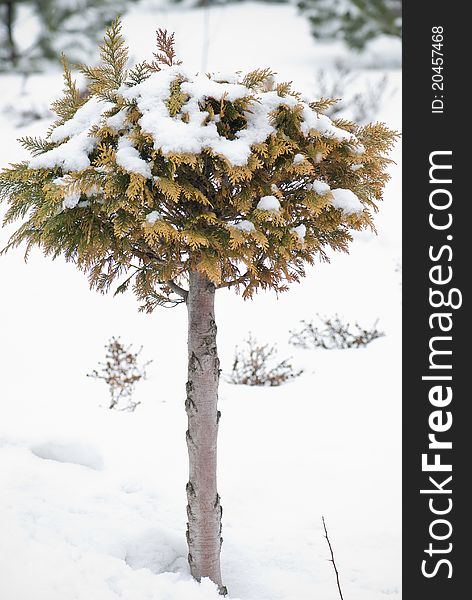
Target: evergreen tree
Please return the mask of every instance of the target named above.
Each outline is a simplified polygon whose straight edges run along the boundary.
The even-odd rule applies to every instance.
[[[80,94],[64,61],[65,96],[52,105],[58,117],[45,139],[26,137],[20,141],[33,155],[29,161],[14,164],[0,174],[0,196],[10,204],[4,222],[23,220],[5,250],[26,243],[26,255],[34,245],[53,258],[62,255],[89,276],[91,287],[106,292],[113,284],[120,293],[131,287],[148,313],[158,306],[187,305],[188,319],[187,441],[190,467],[187,495],[189,563],[194,578],[209,577],[224,591],[220,570],[221,508],[216,482],[216,449],[219,414],[217,403],[220,370],[216,344],[215,293],[220,288],[233,288],[249,299],[259,290],[283,291],[305,274],[304,265],[328,259],[327,249],[347,251],[352,231],[373,227],[372,218],[388,177],[385,171],[390,159],[384,157],[397,135],[380,123],[360,127],[346,121],[332,121],[321,112],[331,103],[325,100],[309,103],[287,83],[277,83],[269,68],[230,76],[191,74],[175,57],[173,36],[159,30],[154,61],[126,70],[128,55],[117,21],[108,30],[101,49],[102,65],[81,68],[89,83],[89,97]]]
[[[66,52],[70,59],[75,62],[87,60],[91,58],[103,30],[115,18],[124,11],[131,0],[0,0],[0,43],[0,69],[18,68],[30,70],[40,68],[45,61],[58,61],[61,51]],[[30,20],[34,22],[39,33],[35,38],[27,40],[25,47],[19,47],[15,37],[15,30],[21,16],[18,11],[22,7]]]
[[[298,6],[309,19],[314,37],[320,39],[343,39],[351,48],[362,49],[367,42],[383,34],[401,38],[402,26],[401,22],[402,6],[402,0],[298,0]]]
[[[62,52],[66,53],[70,60],[75,62],[87,60],[95,49],[105,27],[111,23],[119,14],[123,13],[130,0],[33,0],[34,7],[39,20],[41,33],[38,39],[36,47],[39,59],[44,58],[56,61]]]
[[[192,7],[221,6],[227,4],[236,4],[244,2],[246,0],[168,0],[170,3],[184,5],[187,7],[191,6]],[[272,4],[281,4],[289,2],[289,0],[259,0],[260,2],[264,2]]]
[[[21,0],[0,0],[0,69],[5,65],[16,66],[18,61],[18,52],[14,37],[14,28],[17,12],[18,5]]]

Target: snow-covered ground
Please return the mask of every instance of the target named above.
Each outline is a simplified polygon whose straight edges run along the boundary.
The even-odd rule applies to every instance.
[[[114,298],[90,292],[85,277],[60,259],[53,263],[34,251],[26,265],[19,251],[1,257],[0,438],[0,600],[208,600],[218,597],[211,582],[195,583],[188,574],[185,544],[187,460],[185,438],[184,384],[186,377],[186,316],[184,307],[142,315],[131,295]],[[224,372],[230,370],[234,349],[251,332],[261,341],[277,342],[282,356],[291,355],[305,373],[294,382],[278,388],[250,388],[222,383],[219,473],[224,522],[222,567],[231,600],[336,600],[338,592],[321,521],[325,515],[346,600],[400,599],[400,276],[395,269],[400,257],[400,148],[393,152],[392,178],[376,222],[379,234],[358,234],[349,255],[333,255],[331,263],[309,268],[306,280],[278,298],[263,293],[250,303],[228,291],[218,293],[219,344]],[[340,45],[314,44],[306,22],[289,6],[246,3],[205,10],[156,10],[156,1],[146,0],[135,6],[124,20],[124,32],[138,61],[151,55],[156,27],[175,29],[180,55],[189,68],[227,71],[268,65],[306,94],[317,97],[316,69],[332,66],[339,55],[364,68],[363,77],[375,81],[383,72],[371,68],[377,48],[353,59]],[[47,105],[62,87],[59,71],[23,79],[17,75],[0,76],[0,165],[26,156],[14,138],[44,133],[48,126]],[[106,410],[107,386],[85,376],[103,357],[103,346],[113,334],[144,348],[143,358],[153,358],[148,380],[139,384],[135,396],[143,402],[133,414]],[[368,325],[377,320],[387,335],[361,350],[301,351],[288,345],[289,330],[318,314],[335,314]],[[400,73],[390,69],[388,89],[378,118],[394,128],[400,128]],[[384,63],[394,64],[397,50],[389,46]],[[4,245],[11,227],[0,231],[0,246]],[[29,122],[31,112],[45,116],[44,120]],[[209,33],[209,44],[203,44],[205,27]]]

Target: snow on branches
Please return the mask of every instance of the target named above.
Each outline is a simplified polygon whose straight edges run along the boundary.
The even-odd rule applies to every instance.
[[[8,248],[26,242],[28,248],[37,244],[50,256],[64,255],[89,274],[91,285],[105,292],[116,281],[121,292],[131,285],[147,311],[158,305],[172,306],[184,301],[188,272],[198,271],[206,275],[216,287],[236,287],[248,298],[259,289],[286,290],[287,284],[304,276],[304,264],[327,259],[326,249],[346,251],[351,240],[350,231],[373,227],[372,217],[388,177],[385,170],[389,160],[386,155],[397,135],[380,123],[360,127],[347,121],[333,120],[323,114],[327,101],[309,102],[286,83],[278,83],[269,68],[245,74],[193,74],[175,59],[173,36],[159,30],[154,60],[127,70],[128,53],[117,21],[108,30],[101,48],[101,66],[80,68],[88,81],[88,95],[78,94],[66,62],[64,97],[52,105],[59,117],[44,140],[25,138],[21,141],[33,153],[31,160],[11,166],[0,174],[0,195],[10,203],[6,222],[25,217],[23,225],[13,234]]]

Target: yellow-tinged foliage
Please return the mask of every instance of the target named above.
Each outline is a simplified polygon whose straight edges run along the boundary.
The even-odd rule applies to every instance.
[[[154,187],[163,193],[166,198],[176,203],[179,199],[182,191],[182,187],[177,183],[173,180],[162,176],[155,180]]]
[[[210,281],[212,281],[217,287],[221,282],[221,270],[220,263],[218,257],[214,254],[207,251],[203,251],[200,253],[200,257],[198,261],[195,265],[196,270],[206,275]]]
[[[170,94],[168,99],[166,103],[171,116],[176,116],[180,111],[188,98],[188,94],[182,93],[180,87],[183,79],[178,78],[173,81],[170,87]]]
[[[146,200],[144,190],[147,189],[146,185],[146,181],[145,177],[140,174],[136,173],[129,173],[129,183],[126,190],[126,194],[129,200],[139,199],[144,205]]]
[[[183,286],[189,270],[204,272],[216,286],[241,288],[244,298],[250,297],[259,289],[283,290],[304,275],[304,264],[327,259],[327,249],[347,251],[352,231],[373,227],[372,215],[376,210],[387,179],[388,152],[397,135],[378,122],[361,127],[342,120],[334,124],[355,136],[348,140],[324,134],[313,127],[308,133],[302,126],[303,112],[307,107],[289,83],[277,83],[270,69],[259,69],[239,78],[239,84],[247,87],[247,94],[230,102],[228,94],[198,99],[206,124],[216,129],[221,138],[236,140],[248,126],[248,117],[260,100],[258,95],[271,91],[283,100],[269,115],[273,130],[264,141],[253,144],[246,164],[234,164],[222,154],[204,145],[200,153],[165,151],[157,145],[152,133],[141,128],[142,114],[137,102],[123,92],[171,65],[176,65],[172,36],[159,31],[160,49],[151,64],[141,63],[127,72],[128,54],[118,21],[108,30],[101,48],[102,65],[80,68],[88,80],[88,94],[79,93],[64,58],[64,97],[52,104],[58,118],[44,140],[27,136],[19,141],[36,157],[60,147],[63,141],[55,142],[51,136],[55,129],[69,120],[92,97],[109,103],[99,124],[90,129],[90,166],[77,171],[64,169],[59,161],[52,167],[34,168],[27,162],[12,165],[0,174],[0,197],[10,203],[4,221],[24,220],[11,239],[8,248],[26,242],[26,251],[38,244],[48,256],[63,255],[89,274],[90,285],[106,292],[113,282],[125,278],[116,291],[124,291],[130,283],[148,311],[158,305],[176,302],[169,281],[176,280]],[[175,70],[165,105],[170,118],[185,124],[190,120],[189,96],[181,90],[186,77]],[[364,208],[351,215],[333,206],[333,196],[329,189],[320,194],[314,183],[352,190]],[[151,177],[116,164],[118,141],[126,134],[133,160],[151,170]],[[275,196],[281,207],[275,210],[261,210],[256,207],[263,196]],[[309,105],[314,112],[321,113],[334,101],[322,99]],[[295,229],[303,224],[306,233],[303,240]],[[113,126],[106,120],[118,116]]]

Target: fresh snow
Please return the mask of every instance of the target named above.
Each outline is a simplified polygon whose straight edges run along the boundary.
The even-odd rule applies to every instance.
[[[61,167],[64,172],[79,171],[90,166],[89,153],[93,151],[96,146],[97,140],[93,137],[88,135],[87,131],[70,138],[68,141],[44,153],[34,157],[29,160],[29,168],[36,169],[42,168],[51,169],[55,167]]]
[[[246,165],[251,152],[251,146],[265,141],[276,130],[271,122],[271,113],[282,105],[294,107],[300,103],[294,96],[281,97],[276,91],[254,91],[241,84],[221,82],[201,74],[195,74],[179,65],[164,68],[136,86],[121,91],[126,100],[135,100],[143,116],[139,120],[142,129],[153,136],[155,149],[160,149],[164,154],[173,153],[200,153],[204,149],[210,149],[223,156],[232,164],[238,166]],[[230,102],[253,95],[255,99],[251,102],[251,108],[246,114],[247,126],[236,133],[236,139],[230,140],[218,133],[215,120],[206,123],[209,114],[199,106],[204,98],[212,97],[218,100],[225,98]],[[327,116],[316,114],[306,103],[302,103],[302,130],[308,135],[312,130],[334,139],[356,141],[352,134],[335,126]],[[181,91],[189,95],[180,112],[187,113],[187,123],[177,116],[170,116],[167,105],[170,83],[180,77],[186,80],[181,83]]]
[[[300,241],[303,242],[306,234],[306,226],[303,224],[300,225],[293,228],[292,229],[293,232],[296,233]]]
[[[128,111],[126,108],[119,110],[116,114],[107,118],[106,122],[109,127],[116,132],[123,130],[126,126],[126,119]]]
[[[81,193],[76,191],[69,191],[64,194],[63,203],[63,208],[73,208],[79,204]],[[56,186],[64,187],[70,184],[72,181],[71,177],[67,175],[54,179],[53,182]]]
[[[301,154],[296,154],[294,157],[293,163],[295,164],[299,164],[303,162],[305,159],[305,157]]]
[[[199,74],[195,75],[187,74],[190,80],[182,83],[181,88],[182,92],[187,93],[189,96],[197,101],[203,101],[205,98],[212,97],[218,100],[226,99],[231,102],[243,98],[248,95],[249,90],[246,86],[236,83],[227,83],[223,81],[214,80],[208,76]],[[182,67],[177,70],[182,73]]]
[[[341,209],[345,214],[349,215],[361,212],[363,211],[364,207],[363,205],[355,193],[348,189],[336,188],[338,189],[331,189],[332,199],[332,205],[336,208]]]
[[[162,217],[161,213],[160,213],[157,211],[152,211],[146,215],[146,222],[152,225],[156,223],[156,221],[161,219]]]
[[[330,118],[326,115],[318,114],[305,103],[303,105],[301,130],[305,135],[309,135],[312,129],[321,134],[339,141],[343,141],[355,139],[354,135],[347,131],[334,126]]]
[[[111,103],[100,100],[92,96],[86,103],[77,110],[73,117],[54,129],[50,136],[51,142],[62,142],[68,138],[81,135],[84,131],[88,132],[90,128],[99,124],[103,113],[113,106]]]
[[[155,149],[160,149],[165,153],[199,153],[206,147],[224,156],[234,165],[246,165],[253,144],[263,142],[274,130],[269,117],[270,112],[280,105],[288,103],[296,104],[293,98],[283,99],[272,91],[262,95],[259,103],[255,103],[252,112],[248,114],[248,127],[237,134],[237,139],[229,140],[219,134],[215,122],[204,123],[208,114],[200,108],[199,101],[207,95],[220,99],[226,96],[229,101],[248,96],[250,91],[243,85],[216,82],[203,75],[192,75],[179,66],[164,69],[138,85],[122,92],[126,99],[136,99],[139,110],[144,114],[139,121],[142,128],[153,136]],[[188,113],[188,123],[170,116],[166,103],[169,93],[169,85],[179,74],[186,77],[190,80],[183,83],[181,89],[190,95],[182,110]]]
[[[103,113],[111,108],[113,104],[91,97],[84,105],[79,108],[73,117],[53,130],[50,137],[51,141],[61,143],[60,145],[44,153],[30,159],[29,164],[30,168],[48,168],[61,167],[65,172],[78,171],[90,166],[89,154],[96,148],[97,139],[90,134],[90,129],[100,123]]]
[[[335,126],[328,116],[316,113],[308,104],[290,95],[281,96],[275,91],[252,90],[240,83],[234,83],[236,75],[229,82],[203,74],[196,74],[179,64],[151,74],[146,80],[132,87],[122,86],[121,93],[127,101],[135,100],[142,115],[139,122],[143,130],[153,136],[155,149],[165,153],[201,153],[205,148],[223,156],[233,165],[239,166],[246,165],[253,145],[264,142],[275,130],[271,120],[272,113],[281,106],[301,107],[301,130],[307,135],[314,133],[341,141],[351,140],[353,152],[359,153],[359,146],[354,134]],[[81,170],[90,165],[89,155],[96,145],[96,140],[91,133],[91,128],[98,125],[105,119],[108,126],[117,132],[125,127],[126,109],[121,109],[117,114],[105,118],[104,113],[111,109],[114,104],[92,97],[79,108],[73,117],[54,129],[50,135],[51,142],[63,142],[60,146],[31,159],[29,163],[31,168],[52,168],[59,165],[64,171]],[[251,97],[251,106],[246,113],[247,126],[236,133],[236,139],[228,139],[218,133],[215,119],[207,123],[208,113],[201,108],[201,102],[208,97],[231,101]],[[116,161],[128,171],[138,173],[147,178],[151,177],[150,167],[139,158],[139,154],[126,137],[120,140]],[[171,83],[177,79],[183,79],[180,88],[187,98],[178,115],[170,116],[167,104]],[[294,164],[303,163],[304,155],[296,154]],[[185,121],[181,118],[184,112],[187,117]]]
[[[275,196],[271,195],[267,195],[260,198],[256,208],[260,210],[271,211],[278,211],[280,208],[280,202]]]
[[[324,195],[328,193],[330,190],[330,186],[326,183],[320,180],[314,180],[312,183],[308,184],[307,189],[312,190],[316,193],[320,195]]]
[[[84,207],[89,205],[89,201],[80,201],[81,193],[72,189],[64,194],[63,203],[63,208],[74,208],[75,206]],[[54,184],[62,187],[66,187],[74,183],[72,176],[66,174],[66,175],[53,179]],[[102,190],[97,185],[93,185],[85,194],[88,199],[92,198],[98,195]]]
[[[221,71],[217,71],[212,73],[212,79],[218,82],[223,82],[237,84],[239,81],[240,73],[236,73],[228,71],[225,72]]]
[[[243,220],[233,225],[232,226],[242,231],[246,232],[250,232],[255,230],[255,228],[254,223],[248,220]]]
[[[123,136],[119,138],[116,154],[116,163],[128,172],[131,173],[135,173],[141,175],[145,178],[148,179],[152,178],[151,166],[140,157],[138,150],[134,147],[131,139],[127,136]]]
[[[106,296],[90,292],[84,275],[60,258],[52,262],[33,249],[26,265],[21,250],[1,257],[2,272],[16,284],[3,289],[0,360],[4,367],[0,397],[0,598],[9,600],[218,600],[213,584],[192,582],[187,567],[185,493],[188,472],[185,439],[186,321],[184,308],[141,314],[132,295]],[[260,293],[249,303],[230,290],[217,292],[218,343],[223,373],[230,372],[236,344],[241,346],[249,331],[262,342],[278,343],[280,359],[290,356],[305,375],[281,388],[250,388],[222,383],[220,396],[219,485],[223,508],[222,569],[230,600],[338,600],[339,596],[320,517],[325,516],[346,600],[401,600],[401,504],[400,341],[401,285],[395,268],[401,256],[400,145],[392,153],[391,179],[375,222],[379,234],[355,232],[349,254],[329,253],[330,262],[307,266],[307,277],[285,294]],[[318,97],[317,68],[329,69],[340,56],[356,69],[372,65],[387,45],[381,39],[364,54],[351,54],[339,43],[312,42],[308,23],[291,4],[240,3],[203,9],[165,8],[156,0],[141,0],[131,5],[122,27],[137,61],[151,58],[158,26],[176,32],[177,51],[190,71],[245,72],[268,64],[309,98]],[[28,157],[15,138],[27,135],[44,135],[52,120],[45,107],[60,94],[62,82],[60,70],[28,76],[0,73],[1,165]],[[106,385],[85,376],[104,358],[103,344],[114,334],[143,348],[143,357],[154,359],[148,379],[135,390],[141,405],[133,414],[108,411]],[[376,318],[387,335],[362,351],[300,351],[287,344],[288,333],[301,319],[312,320],[317,313],[370,325]],[[372,117],[400,129],[400,71],[389,71],[389,92],[379,114]],[[45,117],[22,126],[11,116],[13,106],[31,107]],[[386,62],[399,65],[399,46],[387,47]],[[367,82],[377,82],[385,70],[362,69]],[[3,248],[13,227],[0,230],[0,244]],[[215,74],[212,78],[237,84],[237,79]],[[61,143],[58,160],[76,134]],[[209,34],[208,52],[203,51],[205,26]]]
[[[81,192],[70,192],[72,193],[67,193],[64,197],[63,202],[63,206],[66,208],[74,208],[79,203],[81,194],[79,193]]]

